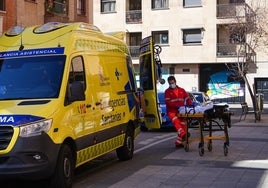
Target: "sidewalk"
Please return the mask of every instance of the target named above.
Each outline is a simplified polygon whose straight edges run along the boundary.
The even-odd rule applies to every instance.
[[[111,188],[131,187],[140,188],[138,187],[155,188],[212,188],[264,188],[268,187],[268,114],[264,112],[262,115],[262,121],[255,123],[254,120],[253,115],[248,115],[244,121],[238,122],[241,113],[235,113],[232,117],[232,122],[235,122],[229,130],[230,144],[228,150],[228,155],[224,157],[223,148],[224,140],[213,140],[213,148],[210,153],[205,144],[205,152],[203,156],[199,156],[198,149],[198,142],[190,143],[190,149],[188,153],[183,149],[178,149],[163,158],[159,164],[149,165],[138,171],[129,177],[111,186]]]

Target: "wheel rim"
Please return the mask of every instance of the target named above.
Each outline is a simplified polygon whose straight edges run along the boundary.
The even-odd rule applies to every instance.
[[[64,176],[67,178],[69,178],[71,175],[71,165],[70,161],[67,157],[64,159],[64,164],[63,165],[64,169],[63,167],[64,172]]]
[[[129,136],[128,135],[126,142],[127,140],[127,147],[130,152],[132,149],[132,138]]]

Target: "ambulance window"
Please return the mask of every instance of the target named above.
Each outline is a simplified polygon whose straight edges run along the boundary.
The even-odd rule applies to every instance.
[[[85,75],[83,59],[82,56],[77,56],[79,57],[76,57],[72,59],[70,71],[69,76],[69,83],[71,83],[75,81],[77,81],[81,82],[84,88],[85,91],[86,88]]]
[[[151,55],[149,54],[147,55],[143,55],[145,56],[140,57],[140,87],[141,87],[145,90],[149,90],[153,89],[153,81],[152,68],[151,63],[152,65],[151,59]]]

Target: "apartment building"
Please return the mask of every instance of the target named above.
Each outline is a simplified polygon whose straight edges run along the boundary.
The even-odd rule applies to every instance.
[[[44,23],[57,21],[58,22],[81,22],[92,23],[93,21],[92,6],[93,0],[45,0],[45,8]]]
[[[259,53],[248,44],[244,35],[243,41],[239,40],[244,33],[232,31],[227,26],[235,23],[232,18],[243,18],[245,22],[253,22],[255,13],[247,0],[219,0],[215,1],[207,0],[143,0],[127,0],[123,1],[115,0],[100,0],[93,3],[93,23],[99,27],[103,32],[126,31],[126,41],[129,45],[136,69],[138,70],[138,59],[139,45],[142,38],[151,35],[155,43],[162,47],[162,52],[160,55],[163,68],[163,77],[166,78],[170,75],[174,75],[177,79],[178,84],[189,91],[204,91],[210,93],[212,98],[231,103],[240,103],[244,101],[251,102],[247,87],[243,80],[235,80],[226,65],[238,62],[241,54],[245,60],[244,62],[249,64],[248,77],[250,84],[254,84],[257,92],[264,94],[264,102],[268,104],[268,78],[266,74],[268,68],[267,63],[267,54]],[[159,85],[159,90],[163,90],[167,88],[167,84],[163,85]],[[243,53],[238,53],[238,47],[241,51],[241,46],[243,49]]]
[[[27,26],[41,24],[49,22],[72,22],[79,21],[83,22],[92,23],[93,21],[92,8],[92,4],[93,0],[47,0],[0,0],[0,34],[1,34],[8,29],[13,26],[20,26],[25,27]]]
[[[234,80],[226,64],[236,63],[238,60],[238,48],[241,48],[239,37],[241,33],[230,32],[226,26],[230,25],[234,23],[230,18],[244,18],[246,23],[254,21],[254,9],[247,0],[219,0],[215,1],[207,0],[184,0],[180,1],[174,0],[127,0],[123,1],[115,0],[102,0],[98,1],[88,0],[7,0],[0,0],[0,33],[2,33],[12,26],[16,25],[25,26],[37,24],[41,24],[52,21],[68,22],[81,21],[95,24],[104,32],[125,31],[127,35],[125,39],[129,46],[135,66],[138,72],[138,61],[139,47],[141,39],[152,34],[155,43],[162,47],[162,52],[160,55],[163,68],[163,77],[166,78],[170,75],[175,75],[179,85],[190,91],[208,91],[212,97],[231,103],[239,103],[244,101],[251,102],[246,84],[240,80]],[[267,63],[268,55],[253,48],[247,42],[244,37],[243,46],[244,52],[243,57],[248,56],[245,54],[254,54],[247,58],[245,62],[249,64],[248,78],[251,85],[255,84],[256,92],[264,94],[264,102],[268,104],[268,78],[266,74],[268,68]],[[168,85],[159,85],[159,90],[164,90]]]
[[[44,17],[43,18],[44,12],[44,3],[39,3],[38,4],[36,0],[0,0],[0,34],[1,34],[8,29],[13,26],[17,25],[24,26],[33,25],[39,23],[43,23]],[[43,0],[44,1],[39,1],[41,2],[45,1]]]

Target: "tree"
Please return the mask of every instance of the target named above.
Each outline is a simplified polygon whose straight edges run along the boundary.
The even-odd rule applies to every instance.
[[[228,8],[228,12],[225,14],[230,16],[230,22],[224,26],[229,35],[229,40],[230,46],[235,52],[236,61],[231,63],[226,63],[227,68],[234,74],[234,80],[243,80],[250,95],[255,113],[255,120],[260,120],[261,116],[260,107],[257,102],[256,97],[255,86],[250,84],[248,77],[248,73],[251,73],[257,70],[257,57],[256,51],[265,50],[265,48],[261,48],[261,46],[267,46],[268,42],[268,30],[266,22],[267,20],[265,16],[267,15],[266,4],[266,0],[261,0],[257,1],[252,1],[250,6],[246,3],[238,3],[230,4],[230,8]]]

